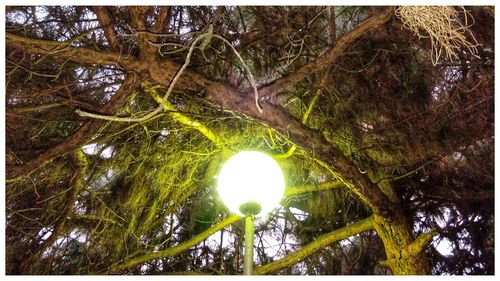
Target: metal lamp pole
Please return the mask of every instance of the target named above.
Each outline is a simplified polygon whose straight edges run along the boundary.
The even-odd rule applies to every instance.
[[[253,258],[254,236],[254,216],[261,212],[261,207],[257,202],[251,201],[245,203],[240,206],[241,213],[245,215],[245,229],[244,238],[245,242],[244,263],[244,275],[252,275],[253,269]]]
[[[245,234],[244,238],[245,242],[244,263],[244,275],[252,275],[253,269],[253,257],[254,235],[254,216],[252,215],[247,215],[245,218]]]

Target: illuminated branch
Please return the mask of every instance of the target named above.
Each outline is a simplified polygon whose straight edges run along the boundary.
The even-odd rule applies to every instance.
[[[91,221],[104,222],[112,224],[119,224],[118,222],[114,220],[109,218],[92,215],[87,215],[81,214],[83,215],[78,214],[80,215],[75,215],[70,219],[75,220],[87,220]]]
[[[389,251],[386,248],[386,254],[389,258],[386,260],[379,261],[379,264],[391,269],[394,274],[430,274],[427,271],[427,265],[423,267],[424,271],[420,272],[416,271],[409,265],[417,263],[426,263],[425,257],[424,249],[432,240],[437,233],[437,229],[433,229],[428,232],[420,234],[415,240],[401,249],[396,248]],[[380,227],[376,226],[378,235],[384,240],[384,236],[380,236],[381,232]],[[389,245],[385,240],[383,244]],[[392,243],[393,248],[397,243]]]
[[[292,145],[291,147],[286,153],[282,154],[273,155],[272,157],[275,159],[285,159],[293,155],[297,148],[295,145]]]
[[[321,93],[321,89],[318,89],[315,95],[311,101],[306,111],[303,116],[302,123],[305,125],[312,110],[317,101],[317,100]]]
[[[333,243],[351,237],[355,235],[373,229],[373,216],[369,217],[355,223],[333,231],[327,234],[321,236],[312,242],[293,253],[288,255],[281,259],[264,265],[254,269],[254,274],[258,274],[258,275],[270,273],[289,267],[303,260],[317,251],[324,248]]]
[[[189,248],[198,244],[206,239],[211,235],[231,224],[241,219],[242,217],[238,215],[232,215],[208,229],[198,234],[194,237],[187,241],[171,248],[156,252],[150,252],[145,254],[141,256],[126,260],[122,263],[112,265],[104,274],[116,273],[120,271],[140,264],[146,262],[153,260],[177,255],[178,254],[189,249]]]
[[[305,126],[298,120],[282,107],[269,103],[264,103],[265,114],[261,114],[254,106],[254,99],[247,95],[243,95],[224,83],[209,80],[198,74],[192,71],[186,71],[184,78],[181,82],[182,86],[186,88],[192,87],[193,83],[205,87],[207,95],[206,99],[211,102],[225,109],[237,112],[244,116],[252,118],[263,123],[289,138],[295,145],[311,155],[313,160],[316,161],[326,168],[336,177],[341,181],[360,198],[363,202],[375,212],[380,214],[389,215],[395,212],[395,206],[391,205],[387,196],[364,175],[359,173],[357,165],[350,159],[337,147],[333,145],[325,138],[321,132],[312,129]],[[154,82],[165,86],[165,82],[163,76],[153,77]],[[150,67],[160,70],[165,69],[164,65],[154,64]]]
[[[177,111],[177,110],[168,100],[163,104],[163,108],[167,111],[169,111],[169,115],[180,123],[196,129],[211,141],[217,146],[221,146],[223,143],[221,139],[210,129],[198,121],[190,118]],[[149,89],[152,93],[154,99],[160,104],[164,101],[156,92],[153,87]]]
[[[421,234],[409,245],[407,247],[403,252],[403,255],[407,255],[415,257],[422,252],[425,247],[432,241],[433,237],[437,234],[437,230],[436,229],[432,229],[431,231],[424,233]]]
[[[284,196],[287,197],[295,196],[303,193],[308,192],[324,190],[337,188],[346,186],[340,181],[334,181],[332,182],[326,182],[318,184],[312,185],[305,185],[293,187],[288,187],[290,188],[285,189],[285,193]]]
[[[373,226],[384,245],[387,259],[378,263],[381,265],[390,268],[393,274],[398,275],[403,274],[407,275],[426,274],[430,274],[428,262],[423,251],[422,250],[431,240],[435,234],[434,230],[421,235],[414,240],[407,227],[404,223],[389,220],[377,215],[374,215],[374,219]]]

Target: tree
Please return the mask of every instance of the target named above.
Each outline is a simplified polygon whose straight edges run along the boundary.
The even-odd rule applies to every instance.
[[[8,274],[93,274],[114,273],[151,274],[238,274],[242,267],[241,219],[228,213],[217,197],[215,177],[223,161],[240,149],[257,149],[271,154],[284,169],[288,186],[280,208],[256,228],[256,274],[490,274],[494,273],[493,164],[493,28],[494,12],[492,7],[453,8],[449,7],[214,7],[187,6],[137,7],[32,6],[6,8],[6,263]]]

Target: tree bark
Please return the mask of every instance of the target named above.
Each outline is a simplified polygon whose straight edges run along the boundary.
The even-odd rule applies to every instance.
[[[104,34],[109,45],[112,50],[118,50],[119,48],[119,42],[115,31],[111,25],[113,24],[112,20],[106,7],[104,6],[95,6],[97,7],[92,7],[92,9],[96,15],[100,23],[104,30]]]
[[[406,222],[405,218],[389,221],[385,218],[375,215],[374,227],[378,235],[383,242],[386,254],[387,260],[382,262],[381,264],[391,269],[392,273],[398,275],[425,275],[430,274],[430,269],[428,261],[422,249],[431,242],[432,238],[436,233],[433,231],[423,234],[422,239],[412,239],[410,226]]]

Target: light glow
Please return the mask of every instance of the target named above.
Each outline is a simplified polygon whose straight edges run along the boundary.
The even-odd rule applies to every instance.
[[[224,164],[218,176],[218,184],[217,189],[222,200],[231,212],[243,215],[239,209],[241,205],[250,201],[258,202],[262,210],[256,217],[264,217],[276,207],[277,207],[283,195],[285,187],[284,177],[280,167],[273,158],[261,152],[253,151],[242,151],[229,158]]]

